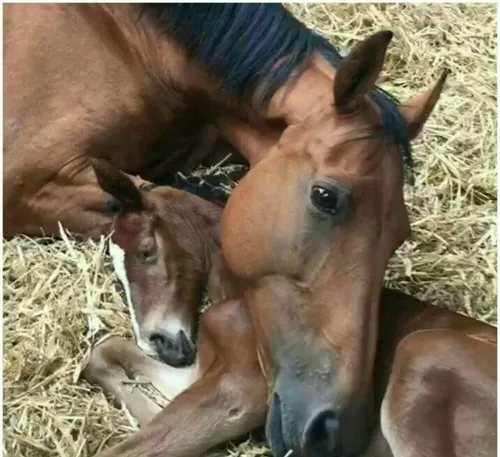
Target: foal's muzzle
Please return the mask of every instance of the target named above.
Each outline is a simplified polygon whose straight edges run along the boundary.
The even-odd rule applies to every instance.
[[[196,355],[196,347],[185,334],[183,330],[181,330],[173,337],[168,333],[160,331],[153,333],[150,338],[157,353],[160,360],[174,367],[184,367],[192,365],[194,363]]]

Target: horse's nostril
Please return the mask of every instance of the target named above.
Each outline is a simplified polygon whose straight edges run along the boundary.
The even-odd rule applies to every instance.
[[[339,455],[340,445],[340,423],[338,414],[333,410],[328,409],[320,412],[310,420],[305,429],[303,439],[304,455]]]

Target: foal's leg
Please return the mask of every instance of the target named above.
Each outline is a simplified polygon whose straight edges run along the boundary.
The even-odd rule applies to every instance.
[[[89,382],[100,386],[106,394],[112,398],[116,404],[124,404],[141,427],[152,420],[154,416],[176,396],[183,390],[189,387],[196,379],[196,367],[192,367],[181,369],[171,367],[148,356],[143,352],[130,340],[115,336],[107,339],[93,349],[87,365],[82,376]],[[144,383],[151,383],[162,396],[161,401],[157,402],[138,388],[138,384]]]
[[[197,369],[199,378],[189,388],[173,398],[171,402],[137,433],[129,439],[117,446],[104,452],[100,457],[151,455],[168,455],[172,457],[197,457],[212,447],[240,436],[263,424],[265,420],[267,387],[258,363],[251,324],[244,307],[240,301],[230,301],[212,306],[204,313],[201,323],[198,345]],[[173,389],[168,384],[168,373],[174,370],[150,363],[146,366],[140,358],[128,361],[135,365],[138,360],[143,374],[148,373],[154,383],[161,385],[160,389]],[[133,402],[135,414],[141,414],[143,423],[147,423],[147,415],[157,411],[158,407],[146,402],[135,392],[133,397],[128,390],[125,394],[115,384],[114,388],[125,402]]]
[[[497,384],[496,380],[497,366],[496,345],[470,337],[460,332],[436,329],[419,331],[409,335],[398,345],[388,386],[382,407],[381,420],[382,429],[394,455],[398,457],[487,457],[496,455],[497,443]]]

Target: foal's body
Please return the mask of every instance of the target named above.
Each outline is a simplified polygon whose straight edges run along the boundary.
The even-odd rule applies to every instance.
[[[375,431],[365,453],[365,457],[404,456],[447,457],[494,456],[496,452],[496,328],[450,311],[426,304],[412,297],[386,288],[381,297],[379,340],[374,376],[381,430]],[[176,369],[148,357],[130,341],[115,337],[107,340],[95,348],[85,377],[99,385],[119,402],[123,402],[142,427],[138,433],[122,444],[103,453],[108,456],[165,455],[176,457],[197,457],[213,446],[238,437],[264,424],[267,401],[266,381],[260,368],[249,318],[244,302],[236,300],[212,305],[202,317],[196,364],[192,367]],[[130,384],[123,383],[139,375],[149,380],[170,403],[164,409]]]

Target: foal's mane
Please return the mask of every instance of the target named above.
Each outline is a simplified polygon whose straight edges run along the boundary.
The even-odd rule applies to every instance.
[[[265,107],[279,88],[292,79],[299,77],[309,64],[314,53],[319,52],[335,69],[343,58],[329,41],[310,30],[289,13],[281,4],[260,3],[148,3],[140,4],[140,11],[155,25],[184,48],[189,57],[197,59],[211,72],[221,79],[223,90],[242,99],[248,99],[258,93],[261,106]],[[407,125],[397,109],[399,103],[396,98],[377,87],[371,94],[372,99],[380,107],[382,119],[382,132],[395,140],[401,151],[405,166],[412,178],[413,165]]]

